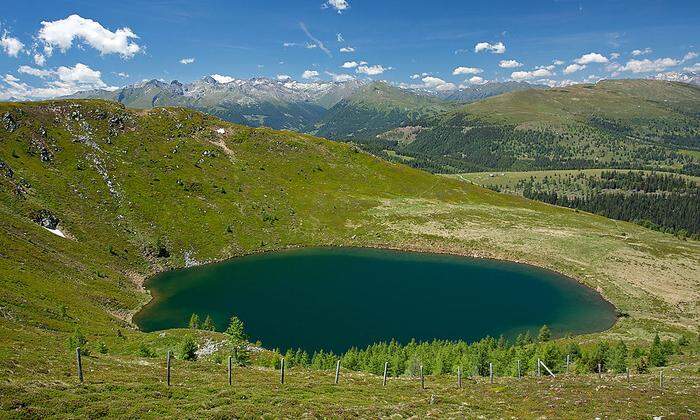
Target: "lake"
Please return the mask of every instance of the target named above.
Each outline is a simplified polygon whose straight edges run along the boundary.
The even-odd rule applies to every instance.
[[[252,255],[223,262],[159,274],[145,283],[155,298],[133,318],[144,332],[187,326],[191,313],[198,313],[201,322],[209,314],[222,332],[233,314],[243,320],[252,341],[260,340],[266,348],[344,351],[352,346],[362,347],[374,342],[395,339],[399,341],[443,339],[473,341],[489,335],[497,337],[502,334],[511,339],[527,329],[534,334],[544,324],[549,325],[555,335],[588,333],[609,329],[616,320],[615,308],[593,290],[557,273],[523,264],[446,255],[357,248],[311,248]]]

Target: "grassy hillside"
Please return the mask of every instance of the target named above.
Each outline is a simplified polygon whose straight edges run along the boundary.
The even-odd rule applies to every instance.
[[[184,363],[181,368],[189,378],[181,390],[168,391],[156,376],[165,350],[172,346],[180,332],[142,334],[130,323],[131,315],[150,298],[140,286],[146,276],[158,271],[250,253],[298,246],[341,245],[384,247],[445,252],[522,261],[557,270],[598,290],[626,315],[604,337],[649,340],[656,331],[668,337],[697,332],[700,309],[700,245],[629,224],[497,193],[454,179],[448,179],[380,160],[349,145],[300,134],[239,126],[189,110],[171,108],[131,111],[116,103],[93,100],[0,104],[0,357],[2,410],[24,416],[58,414],[71,407],[85,417],[101,413],[156,415],[163,410],[173,415],[217,413],[202,406],[204,399],[226,399],[219,404],[242,413],[281,412],[284,404],[306,403],[291,410],[341,415],[340,407],[357,407],[357,413],[427,412],[430,408],[407,391],[372,399],[358,399],[356,386],[333,392],[315,373],[299,371],[308,388],[298,382],[283,397],[268,386],[274,373],[250,369],[240,374],[249,389],[222,393],[212,383],[221,366]],[[92,383],[75,391],[71,356],[64,342],[78,326],[92,343],[104,341],[110,352],[86,360]],[[157,350],[158,361],[138,357],[139,344],[146,342]],[[445,401],[460,398],[442,390]],[[359,375],[360,384],[377,379]],[[669,406],[677,398],[665,393]],[[59,237],[38,223],[65,235]],[[135,403],[134,392],[144,397]]]
[[[564,88],[536,89],[508,93],[470,104],[436,118],[421,129],[410,144],[381,145],[404,156],[413,157],[411,165],[439,172],[473,172],[493,170],[509,171],[561,169],[603,168],[662,169],[691,174],[700,174],[700,163],[696,153],[700,148],[700,87],[686,84],[651,80],[610,80],[591,85],[576,85]]]
[[[432,96],[425,95],[401,89],[384,82],[375,82],[363,87],[349,97],[339,102],[329,109],[320,121],[307,130],[317,135],[337,140],[354,139],[369,139],[392,128],[407,125],[425,118],[453,108],[452,104]]]

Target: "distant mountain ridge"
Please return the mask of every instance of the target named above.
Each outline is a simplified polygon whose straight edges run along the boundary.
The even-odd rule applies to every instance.
[[[320,118],[326,110],[342,99],[349,96],[368,82],[357,80],[342,82],[320,82],[302,83],[290,80],[276,80],[265,78],[256,78],[245,80],[236,79],[223,83],[209,76],[191,83],[184,83],[173,81],[169,83],[155,79],[141,82],[112,91],[106,90],[95,90],[76,93],[67,98],[89,98],[113,100],[121,103],[128,107],[145,109],[161,106],[180,106],[194,109],[214,115],[226,120],[251,126],[269,126],[273,128],[292,129],[300,131]]]
[[[526,82],[508,81],[506,82],[489,82],[484,84],[471,86],[466,88],[461,88],[457,90],[449,92],[449,94],[443,97],[447,100],[466,103],[480,100],[506,93],[520,91],[530,89],[545,89],[549,87],[545,85],[531,84]]]

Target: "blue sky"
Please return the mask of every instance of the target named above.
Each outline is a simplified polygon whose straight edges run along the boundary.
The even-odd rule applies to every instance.
[[[673,72],[699,71],[697,54],[700,50],[700,1],[569,1],[443,1],[391,0],[219,1],[48,1],[24,0],[4,8],[0,21],[0,97],[47,97],[89,87],[113,87],[153,78],[188,81],[212,74],[236,78],[288,76],[305,81],[359,78],[385,79],[398,84],[446,90],[490,81],[521,80],[555,85],[614,77],[675,77]]]

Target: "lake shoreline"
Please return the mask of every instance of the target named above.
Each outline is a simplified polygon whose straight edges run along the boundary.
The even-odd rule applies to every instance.
[[[386,251],[433,255],[440,255],[508,263],[526,266],[548,272],[560,279],[582,286],[593,293],[607,305],[614,316],[610,325],[597,331],[584,332],[574,335],[597,334],[611,330],[618,323],[620,316],[620,310],[601,291],[572,276],[563,273],[552,268],[515,258],[500,258],[489,253],[479,252],[460,252],[444,247],[432,247],[374,243],[372,244],[332,244],[308,246],[304,245],[291,245],[272,249],[256,250],[216,260],[204,261],[192,266],[184,266],[158,270],[143,280],[142,287],[150,299],[133,312],[130,322],[136,329],[142,330],[132,318],[137,314],[160,301],[160,295],[148,285],[163,273],[182,270],[209,265],[223,264],[235,259],[251,256],[306,249],[310,250],[317,249],[338,249],[343,248],[361,250],[365,249],[372,250]],[[161,331],[171,329],[167,328]]]

